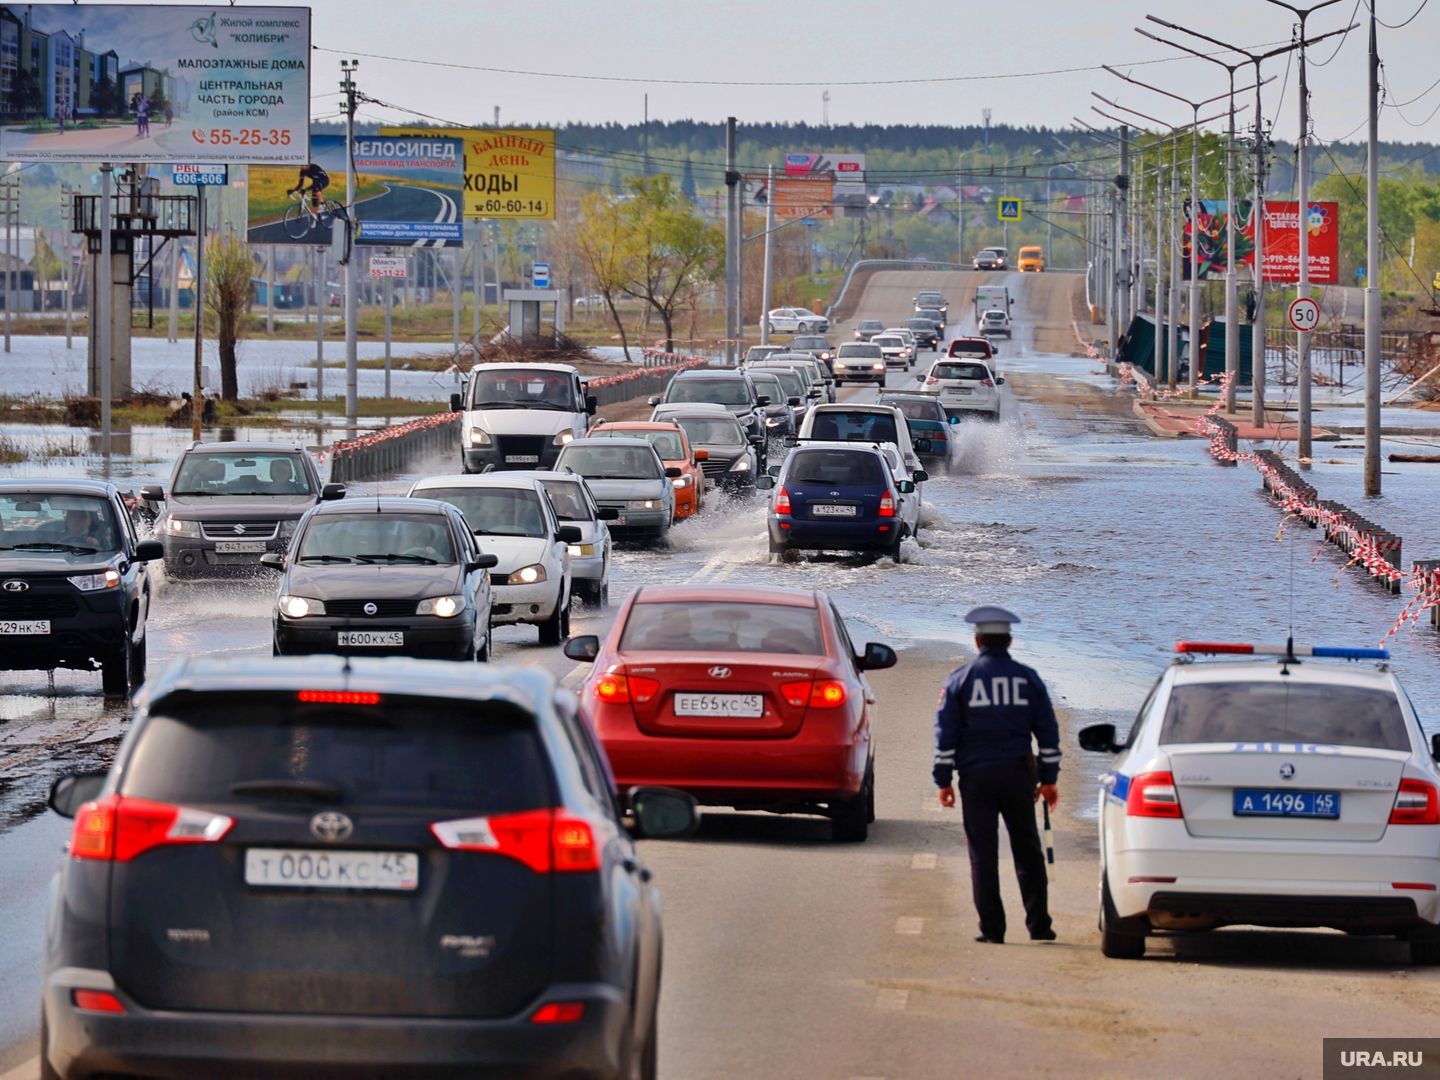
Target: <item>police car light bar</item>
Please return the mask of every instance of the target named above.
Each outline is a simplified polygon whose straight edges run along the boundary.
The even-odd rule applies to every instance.
[[[1197,654],[1227,654],[1335,658],[1353,660],[1373,659],[1378,660],[1390,659],[1388,649],[1378,648],[1310,646],[1258,645],[1236,643],[1178,642],[1175,648],[1176,653]]]

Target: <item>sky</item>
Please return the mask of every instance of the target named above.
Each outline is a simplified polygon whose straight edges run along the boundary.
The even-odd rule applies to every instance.
[[[364,118],[396,121],[419,113],[462,123],[491,122],[497,105],[502,123],[640,122],[648,93],[651,120],[822,121],[822,91],[830,90],[829,120],[836,124],[979,124],[987,107],[995,124],[1070,127],[1076,114],[1100,125],[1108,123],[1090,111],[1092,90],[1174,125],[1190,118],[1190,108],[1124,82],[1097,67],[1106,63],[1184,97],[1198,100],[1226,92],[1228,80],[1223,68],[1143,38],[1133,28],[1141,25],[1207,50],[1211,47],[1144,21],[1148,13],[1258,52],[1289,42],[1295,19],[1267,0],[1210,0],[1202,5],[1164,0],[970,0],[900,5],[862,0],[726,0],[523,0],[427,0],[423,7],[386,0],[315,0],[314,36],[315,51],[313,115],[334,115],[340,53],[357,58],[360,90],[399,109],[365,106]],[[1382,111],[1381,139],[1399,142],[1440,142],[1440,88],[1434,57],[1440,42],[1440,2],[1428,9],[1424,0],[1377,0],[1380,18],[1395,25],[1420,13],[1403,29],[1379,29],[1379,48],[1392,101],[1409,104]],[[1322,140],[1362,141],[1365,133],[1366,31],[1363,23],[1334,52],[1338,38],[1314,46],[1310,76],[1315,135]],[[1278,78],[1264,89],[1266,121],[1280,117],[1275,136],[1292,141],[1298,125],[1296,70],[1283,57],[1267,62],[1263,72]],[[1310,17],[1310,37],[1369,18],[1363,0],[1342,0]],[[696,81],[809,82],[806,86],[686,85]],[[887,79],[968,79],[879,86]],[[433,64],[466,65],[546,74],[513,74]],[[637,81],[559,78],[552,75],[599,76]],[[1253,82],[1241,72],[1237,86]]]

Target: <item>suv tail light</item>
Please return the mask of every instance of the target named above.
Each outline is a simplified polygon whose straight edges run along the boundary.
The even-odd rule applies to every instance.
[[[985,378],[980,380],[980,385],[993,388],[995,384],[993,380],[989,378]]]
[[[792,512],[790,498],[787,490],[783,487],[779,487],[776,493],[775,512],[789,514]]]
[[[1407,824],[1430,825],[1440,824],[1440,794],[1435,785],[1422,780],[1405,778],[1401,782],[1388,824]]]
[[[926,385],[935,385],[941,382],[939,378],[932,376],[927,376],[924,383]]]
[[[895,517],[895,497],[893,492],[887,490],[881,498],[879,503],[878,516],[883,517]]]
[[[542,809],[488,817],[479,817],[432,823],[430,832],[449,850],[491,852],[513,858],[538,873],[595,871],[600,868],[599,849],[591,825],[583,819],[562,810]]]
[[[812,708],[833,708],[844,704],[848,699],[848,692],[844,683],[837,680],[808,681],[787,683],[780,686],[781,695],[789,705],[798,707],[807,705]]]
[[[1137,775],[1131,780],[1127,798],[1127,816],[1170,818],[1182,818],[1183,815],[1171,772],[1151,772]]]
[[[566,1024],[576,1022],[583,1018],[585,1007],[584,1002],[552,1002],[541,1006],[530,1018],[530,1023],[541,1024]]]
[[[615,673],[607,673],[599,677],[595,685],[595,695],[601,701],[612,704],[618,704],[634,702],[643,704],[651,701],[660,688],[660,681],[651,679]]]
[[[155,847],[191,843],[214,843],[220,841],[234,825],[234,819],[226,815],[139,799],[112,795],[104,799],[84,804],[76,814],[70,853],[74,857],[126,862]]]

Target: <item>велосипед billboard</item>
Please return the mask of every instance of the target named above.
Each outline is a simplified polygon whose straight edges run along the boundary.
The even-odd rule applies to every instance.
[[[0,96],[0,159],[19,161],[301,163],[309,157],[310,9],[301,7],[229,7],[39,4],[20,7],[0,6],[0,70],[10,57],[4,92]]]
[[[382,246],[459,246],[463,243],[464,142],[452,138],[359,136],[355,141],[357,243]],[[299,167],[250,167],[247,185],[250,243],[324,245],[331,243],[329,222],[296,214],[297,200],[291,193],[301,182]],[[329,183],[322,197],[343,205],[347,202],[344,136],[316,136],[311,139],[312,161],[328,174]]]

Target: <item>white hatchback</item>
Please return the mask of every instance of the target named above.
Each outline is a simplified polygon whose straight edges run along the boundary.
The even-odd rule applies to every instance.
[[[823,334],[829,327],[828,318],[798,307],[783,307],[771,310],[768,315],[767,322],[772,333],[808,334],[815,333]]]
[[[1010,315],[1005,311],[998,309],[992,309],[984,312],[979,321],[979,333],[984,336],[1003,335],[1009,340],[1012,336],[1012,324]]]
[[[1440,964],[1440,773],[1407,695],[1383,662],[1367,667],[1316,662],[1321,658],[1384,660],[1382,649],[1300,648],[1180,643],[1181,657],[1157,680],[1126,737],[1117,741],[1113,724],[1094,725],[1079,732],[1082,749],[1119,754],[1113,769],[1103,776],[1099,799],[1100,925],[1105,956],[1139,959],[1147,936],[1161,931],[1192,932],[1239,924],[1273,927],[1327,927],[1358,934],[1392,935],[1409,941],[1413,963]],[[1266,660],[1191,662],[1200,653],[1268,653]]]
[[[1001,392],[999,388],[1005,381],[1003,377],[996,376],[986,362],[976,359],[944,359],[934,362],[925,377],[917,376],[921,381],[919,392],[937,395],[948,416],[962,416],[967,413],[978,413],[989,419],[999,420],[1001,408]]]

